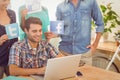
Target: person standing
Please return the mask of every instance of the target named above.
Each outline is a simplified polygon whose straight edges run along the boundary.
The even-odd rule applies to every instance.
[[[60,52],[64,54],[65,55],[71,55],[78,54],[82,54],[81,63],[83,60],[83,63],[90,65],[92,65],[92,55],[95,51],[99,42],[101,35],[104,30],[104,24],[101,12],[97,3],[96,0],[65,0],[57,6],[56,14],[57,20],[61,20],[64,21],[64,33],[63,35],[59,35],[61,38],[61,40],[59,44],[59,48]],[[93,19],[97,27],[96,28],[96,37],[93,43],[91,45],[91,23]],[[51,32],[46,33],[47,39],[50,39],[54,37],[55,37],[59,36]]]
[[[7,7],[10,3],[10,0],[0,0],[0,79],[3,78],[3,74],[6,73],[4,74],[9,75],[8,65],[9,51],[12,44],[18,40],[17,38],[11,39],[9,41],[7,34],[6,36],[5,25],[13,23],[17,22],[16,21],[16,17],[15,12],[9,9],[7,9]]]

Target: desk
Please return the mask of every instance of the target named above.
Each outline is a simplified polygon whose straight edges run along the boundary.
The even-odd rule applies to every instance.
[[[79,68],[80,72],[84,75],[82,76],[81,76],[79,80],[120,80],[120,74],[115,72],[109,71],[95,67],[86,65]],[[66,80],[76,80],[76,78],[70,78],[68,79],[63,79]],[[23,78],[28,78],[30,80],[34,80],[34,79],[29,77],[25,77]]]
[[[95,67],[86,65],[81,67],[80,66],[79,71],[84,75],[82,76],[81,76],[79,80],[120,80],[120,74],[115,72],[109,71]],[[68,79],[63,79],[66,80],[76,80],[76,78],[70,78]],[[34,79],[29,77],[25,77],[23,78],[28,78],[30,80],[34,80]]]
[[[120,67],[119,69],[120,65],[120,60],[119,62],[120,59],[118,54],[120,53],[117,49],[118,47],[115,42],[110,41],[107,41],[103,42],[99,42],[97,49],[99,52],[103,51],[105,51],[101,53],[103,53],[107,56],[105,57],[109,56],[109,60],[111,57],[111,61],[108,66],[106,66],[107,71],[110,67],[112,63],[112,62],[116,62],[115,63],[120,71]],[[100,56],[101,55],[103,54],[95,54],[96,55]],[[103,57],[105,55],[101,56]],[[112,58],[112,56],[113,56],[113,57]],[[117,59],[116,60],[116,58],[117,58]],[[119,59],[119,60],[118,61],[118,59]]]
[[[100,50],[108,51],[111,52],[115,52],[117,48],[116,43],[111,41],[107,41],[103,42],[99,42],[97,49]]]
[[[81,68],[79,69],[80,71],[83,75],[84,76],[81,76],[79,80],[120,80],[120,74],[118,73],[114,73],[116,72],[109,71],[95,67],[91,66],[84,65],[86,66],[79,67]],[[67,80],[77,80],[75,78],[71,78],[69,79],[64,79]]]

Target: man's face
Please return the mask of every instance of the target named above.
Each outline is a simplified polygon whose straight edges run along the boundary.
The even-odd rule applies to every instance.
[[[30,24],[30,29],[29,30],[25,30],[26,34],[27,34],[28,40],[34,43],[39,43],[42,37],[42,25],[36,24]]]

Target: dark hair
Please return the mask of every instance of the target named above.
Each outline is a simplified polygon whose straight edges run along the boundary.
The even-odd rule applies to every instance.
[[[29,17],[29,18],[25,20],[25,27],[28,31],[30,28],[30,24],[37,24],[42,25],[42,23],[40,19],[35,17]]]

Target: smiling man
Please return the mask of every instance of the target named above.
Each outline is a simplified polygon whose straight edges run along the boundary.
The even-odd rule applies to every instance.
[[[12,47],[10,51],[9,62],[10,75],[20,75],[18,76],[26,75],[30,75],[34,74],[39,75],[43,75],[45,71],[45,67],[48,59],[57,57],[59,55],[57,55],[58,53],[53,46],[46,41],[43,41],[42,38],[42,23],[39,18],[31,17],[29,18],[25,21],[25,32],[27,36],[26,39],[23,40],[15,43]]]

